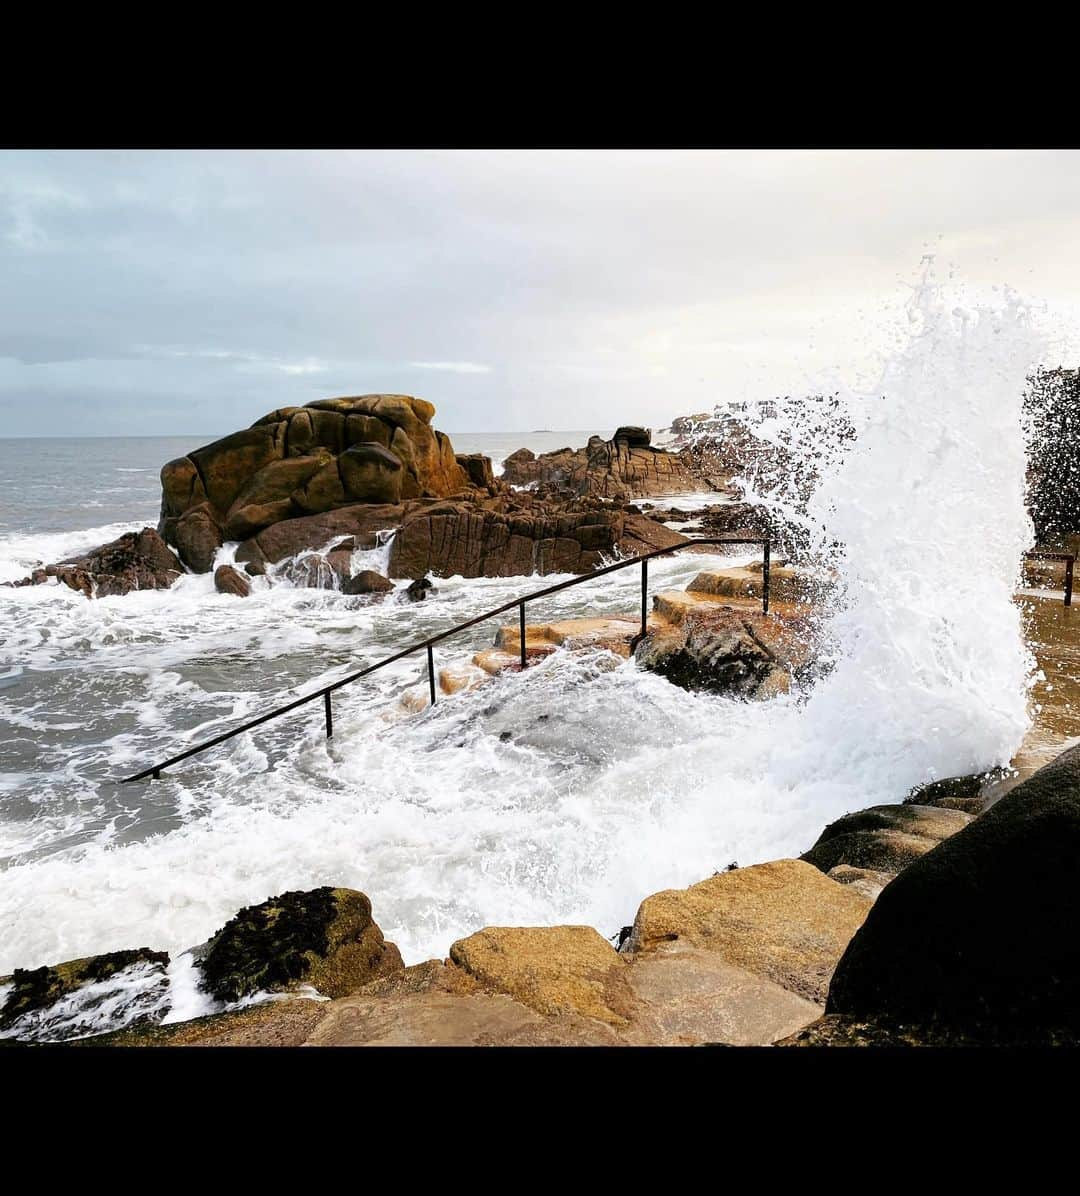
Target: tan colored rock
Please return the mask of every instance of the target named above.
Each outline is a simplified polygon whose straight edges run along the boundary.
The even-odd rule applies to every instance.
[[[304,1045],[312,1046],[558,1046],[621,1045],[611,1029],[600,1023],[571,1014],[547,1018],[505,995],[481,993],[467,995],[451,992],[431,991],[402,994],[384,998],[357,996],[334,1002]]]
[[[294,1047],[302,1045],[326,1014],[330,1002],[291,997],[287,999],[268,1001],[236,1011],[165,1025],[143,1026],[75,1041],[72,1046],[173,1047]]]
[[[873,901],[893,877],[892,873],[843,865],[839,865],[829,870],[827,875],[838,883],[852,886],[853,890]]]
[[[640,631],[640,620],[629,616],[625,617],[567,619],[548,624],[526,624],[526,649],[551,645],[562,646],[572,650],[593,647],[605,648],[625,657],[629,655],[630,640]],[[511,654],[520,653],[520,629],[518,624],[502,626],[496,634],[495,647]]]
[[[646,898],[638,910],[628,945],[630,952],[648,951],[662,944],[677,941],[717,952],[729,963],[765,978],[814,1003],[824,1003],[830,977],[843,951],[871,908],[871,902],[847,886],[839,885],[808,864],[795,860],[781,860],[720,874],[682,890],[668,890]]]
[[[692,1045],[716,1041],[732,1045],[765,1045],[797,1031],[822,1015],[824,1008],[760,976],[728,963],[718,952],[678,942],[660,944],[651,951],[630,957],[632,964],[625,977],[636,1002],[629,1027],[621,1035],[628,1041],[643,1045]]]
[[[443,668],[438,671],[438,683],[440,691],[448,696],[465,691],[470,691],[489,679],[489,674],[478,666],[471,664],[458,664]]]
[[[449,959],[474,977],[487,991],[504,993],[541,1014],[577,1013],[613,1026],[626,1026],[630,1012],[624,972],[628,964],[594,928],[582,926],[518,928],[489,927],[451,945]]]
[[[740,596],[760,599],[763,592],[763,566],[759,561],[747,566],[700,572],[687,587],[688,593],[722,596]],[[770,568],[769,598],[790,602],[812,602],[833,588],[835,584],[831,578],[824,578],[807,569],[773,562]]]

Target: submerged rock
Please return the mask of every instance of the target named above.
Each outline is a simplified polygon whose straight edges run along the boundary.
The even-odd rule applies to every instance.
[[[181,562],[152,528],[145,528],[138,533],[126,533],[117,539],[80,555],[36,570],[31,577],[13,584],[18,585],[40,584],[52,577],[89,598],[124,594],[137,590],[169,588],[184,571]]]
[[[371,918],[371,903],[364,893],[348,889],[325,887],[308,891],[291,891],[241,910],[198,952],[203,988],[216,999],[229,1002],[258,991],[279,992],[307,983],[324,995],[334,997],[346,995],[380,974],[402,970],[403,965],[396,945],[385,941],[377,924]]]
[[[704,690],[748,699],[763,700],[789,690],[793,679],[805,673],[810,657],[808,625],[802,620],[781,618],[756,611],[725,606],[702,607],[683,616],[680,622],[653,627],[637,646],[634,655],[639,665],[688,690]],[[658,610],[666,609],[660,601],[666,595],[659,595],[656,600]]]
[[[103,1018],[108,1025],[133,1024],[148,1020],[160,1020],[168,1010],[167,953],[140,948],[107,953],[34,969],[17,969],[9,979],[11,988],[0,1010],[0,1034],[28,1041],[61,1041],[100,1031]]]
[[[1080,1039],[1080,887],[1076,882],[1080,845],[1080,746],[1070,749],[1001,799],[995,806],[904,869],[883,892],[845,952],[830,986],[827,1013],[921,1027],[1000,1043]]]
[[[414,602],[424,601],[429,595],[437,592],[432,582],[426,577],[418,577],[404,590],[407,601]]]
[[[377,572],[372,570],[364,570],[354,576],[347,579],[342,585],[342,592],[348,595],[383,594],[393,591],[394,585],[390,580]]]

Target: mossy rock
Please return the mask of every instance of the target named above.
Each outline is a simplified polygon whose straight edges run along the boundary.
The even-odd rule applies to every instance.
[[[335,998],[347,995],[378,976],[404,969],[397,947],[385,941],[381,931],[371,918],[371,903],[365,894],[351,889],[324,887],[308,891],[291,891],[241,910],[207,943],[200,955],[203,988],[219,1001],[232,1002],[257,991],[285,991],[307,983],[326,996]]]
[[[169,953],[154,951],[146,947],[102,954],[35,969],[16,969],[9,979],[13,986],[0,1010],[0,1031],[9,1028],[13,1023],[26,1014],[47,1008],[85,985],[106,980],[118,972],[134,964],[142,962],[158,964],[163,968],[169,965]]]

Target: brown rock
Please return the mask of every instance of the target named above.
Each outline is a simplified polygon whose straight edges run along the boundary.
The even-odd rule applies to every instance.
[[[374,570],[363,570],[358,574],[346,580],[342,586],[343,593],[350,595],[377,594],[383,594],[393,591],[395,587],[391,581]]]
[[[249,596],[251,588],[249,580],[231,565],[225,564],[220,566],[215,570],[214,577],[215,589],[220,593],[234,595],[241,598]]]
[[[323,546],[342,536],[354,536],[357,547],[368,548],[376,547],[377,532],[397,527],[403,515],[404,507],[373,504],[356,504],[333,511],[281,521],[265,529],[239,546],[235,557],[239,563],[254,560],[275,564],[304,551]]]
[[[402,495],[403,469],[402,460],[387,448],[375,443],[361,443],[351,447],[339,456],[338,465],[346,498],[350,502],[397,503]]]
[[[224,528],[225,537],[230,540],[246,539],[271,524],[299,513],[292,504],[291,497],[294,491],[303,486],[332,459],[327,451],[320,449],[313,455],[292,457],[272,461],[250,478],[238,495],[227,513]]]
[[[221,530],[214,518],[209,503],[204,503],[187,511],[175,524],[174,540],[180,557],[189,568],[198,573],[210,572],[217,551],[224,542]]]
[[[154,529],[145,528],[138,533],[126,533],[114,541],[91,550],[84,554],[34,571],[31,577],[15,584],[41,584],[54,576],[62,583],[90,598],[125,594],[135,590],[169,588],[183,572],[182,564]]]
[[[457,454],[455,460],[467,476],[470,484],[478,488],[494,491],[496,484],[491,459],[481,454]]]
[[[647,898],[639,908],[627,946],[631,952],[649,951],[663,943],[677,941],[718,952],[728,963],[765,978],[814,1003],[824,1003],[830,977],[841,955],[871,907],[871,901],[798,860],[781,860],[723,873],[682,890],[668,890]]]
[[[450,960],[475,978],[486,991],[504,993],[541,1014],[576,1013],[617,1027],[627,1024],[628,1007],[624,973],[626,962],[595,929],[581,926],[527,928],[487,928],[450,946]]]
[[[844,864],[830,869],[827,875],[838,883],[849,885],[857,892],[873,902],[892,878],[892,873],[854,867]]]
[[[845,816],[826,826],[814,846],[800,858],[827,872],[841,864],[894,875],[942,841],[972,822],[972,816],[957,810],[910,804],[877,806]]]

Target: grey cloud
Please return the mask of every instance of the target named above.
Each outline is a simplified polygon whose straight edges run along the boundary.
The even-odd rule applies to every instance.
[[[418,392],[436,403],[440,427],[461,430],[604,426],[627,419],[654,422],[744,390],[797,388],[804,367],[863,363],[874,335],[856,322],[859,309],[873,313],[912,275],[925,248],[938,246],[979,284],[1009,280],[1053,303],[1068,303],[1080,260],[1080,155],[1075,152],[587,152],[167,152],[0,153],[0,426],[6,434],[50,434],[60,407],[69,432],[225,432],[277,406],[332,394],[389,391]]]

